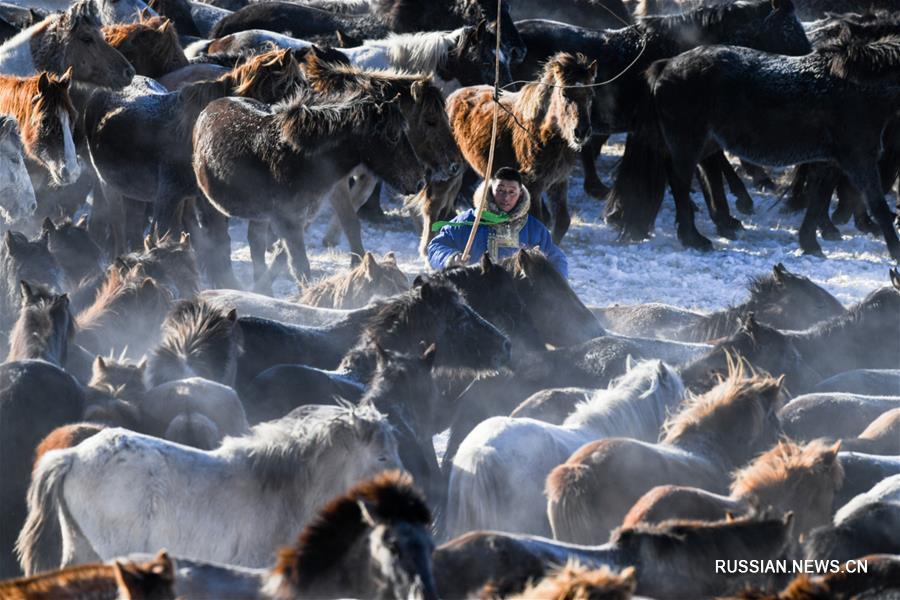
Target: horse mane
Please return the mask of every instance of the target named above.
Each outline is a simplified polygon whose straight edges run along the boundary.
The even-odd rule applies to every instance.
[[[9,350],[7,362],[29,358],[46,358],[54,324],[51,313],[60,306],[60,302],[65,302],[68,312],[68,296],[54,294],[46,287],[36,284],[30,284],[29,289],[30,299],[23,301],[19,316],[10,333]],[[66,336],[68,341],[74,336],[75,330],[73,319],[69,319]],[[64,361],[65,356],[59,356],[57,360]]]
[[[162,327],[162,340],[157,350],[172,354],[183,359],[203,353],[209,345],[225,344],[231,339],[236,320],[236,314],[234,310],[227,312],[202,300],[179,300],[166,317]]]
[[[55,12],[51,13],[41,21],[22,31],[7,42],[11,44],[23,42],[40,35],[47,41],[36,47],[32,44],[32,53],[34,64],[58,72],[62,71],[61,64],[62,54],[59,50],[69,32],[82,25],[101,30],[102,23],[95,3],[91,0],[77,0],[63,12]]]
[[[776,379],[766,374],[758,374],[741,358],[733,359],[728,355],[728,372],[726,377],[717,376],[719,383],[709,391],[701,395],[695,395],[688,393],[679,412],[666,421],[663,427],[664,436],[661,443],[673,444],[683,437],[695,431],[702,426],[709,426],[708,422],[722,419],[727,409],[736,405],[747,403],[752,413],[752,423],[745,424],[755,429],[754,439],[763,426],[768,407],[763,405],[760,398],[776,396],[776,403],[781,401],[780,391],[782,378]]]
[[[590,600],[594,599],[613,600],[630,600],[636,588],[636,572],[633,566],[626,567],[618,574],[605,565],[595,569],[591,569],[570,558],[565,565],[560,566],[540,581],[528,584],[522,592],[508,597],[512,600],[526,600],[536,598],[544,600]],[[487,597],[494,596],[488,592]]]
[[[393,253],[389,253],[380,265],[371,253],[366,252],[359,264],[355,267],[328,277],[304,288],[297,301],[306,305],[340,308],[347,308],[346,303],[357,303],[358,297],[375,290],[370,290],[373,286],[380,287],[385,282],[399,294],[408,289],[406,277],[397,266]],[[366,298],[362,301],[363,305],[370,298]]]
[[[331,500],[305,528],[294,545],[280,549],[276,563],[270,574],[270,578],[280,579],[280,592],[289,586],[294,590],[308,589],[318,577],[341,564],[341,559],[352,545],[371,526],[366,522],[362,507],[364,506],[369,516],[379,522],[395,523],[406,522],[427,527],[431,521],[431,514],[421,493],[414,487],[412,479],[407,473],[399,471],[387,471],[367,480],[358,483],[343,495]]]
[[[452,51],[458,43],[465,28],[461,28],[451,31],[437,31],[401,34],[390,34],[386,40],[364,42],[363,46],[383,45],[387,47],[391,63],[397,65],[402,65],[404,69],[415,72],[426,73],[433,73],[445,65]]]
[[[890,301],[896,302],[900,301],[900,292],[895,288],[887,286],[871,292],[862,300],[848,308],[846,313],[816,324],[803,331],[802,335],[810,335],[826,337],[838,331],[858,324],[870,314],[881,310],[883,304]]]
[[[20,135],[26,149],[34,142],[37,135],[36,125],[41,120],[33,116],[48,113],[55,114],[59,108],[66,109],[72,123],[76,122],[76,112],[68,92],[68,76],[60,76],[53,73],[44,72],[37,75],[26,77],[0,75],[0,111],[13,116],[19,125]],[[35,103],[34,97],[38,96],[40,82],[43,77],[50,83]]]
[[[320,95],[309,89],[301,89],[290,98],[281,102],[273,107],[282,138],[294,151],[309,155],[317,154],[340,143],[341,139],[349,135],[364,137],[372,136],[385,129],[404,131],[407,123],[395,102],[380,102],[368,94],[359,93],[336,95]]]
[[[88,330],[100,327],[103,320],[112,316],[121,316],[119,312],[124,304],[146,291],[154,293],[154,297],[160,304],[167,304],[169,300],[168,292],[159,286],[155,280],[145,275],[143,266],[138,264],[126,271],[114,267],[108,270],[106,278],[103,284],[97,292],[93,303],[78,314],[76,318],[77,327],[81,330]]]
[[[155,16],[151,17],[141,14],[139,22],[131,23],[119,23],[103,27],[102,31],[107,43],[121,52],[134,65],[138,57],[133,56],[139,52],[151,57],[155,64],[171,68],[176,65],[183,66],[189,64],[179,40],[173,21],[164,17]]]
[[[250,471],[264,490],[279,489],[299,480],[304,487],[309,485],[309,471],[323,454],[349,436],[368,442],[380,431],[388,426],[384,416],[372,407],[341,407],[334,408],[331,418],[309,418],[302,407],[277,420],[265,422],[254,426],[248,435],[237,437],[225,437],[218,451],[228,454],[245,454]]]
[[[756,494],[759,489],[779,486],[795,477],[799,473],[806,472],[816,468],[826,468],[831,473],[836,488],[843,484],[844,470],[836,458],[839,445],[829,446],[823,442],[817,440],[803,446],[787,441],[779,442],[776,446],[761,455],[746,467],[735,472],[730,490],[733,497],[742,497]]]
[[[580,53],[574,54],[566,52],[558,52],[547,59],[543,66],[540,77],[538,81],[525,84],[517,93],[507,95],[515,98],[514,103],[516,109],[521,115],[522,119],[533,124],[540,124],[546,115],[550,105],[550,101],[557,85],[572,86],[579,84],[590,83],[593,78],[590,69],[590,62],[586,56]]]
[[[765,18],[773,11],[771,0],[758,0],[751,2],[720,3],[699,7],[679,14],[667,15],[658,15],[638,17],[634,26],[636,30],[645,35],[659,35],[667,37],[680,35],[686,27],[692,26],[707,29],[711,27],[721,25],[723,30],[736,27],[745,27],[749,18]]]
[[[432,329],[425,323],[430,319],[431,311],[421,309],[426,301],[423,296],[423,288],[427,287],[432,298],[458,298],[459,293],[455,286],[447,282],[441,282],[435,281],[413,289],[408,292],[380,302],[377,310],[367,323],[360,337],[361,340],[373,340],[396,331],[401,325],[415,331]]]
[[[894,34],[872,39],[861,39],[855,36],[842,35],[835,41],[828,43],[815,51],[828,60],[831,74],[839,78],[866,84],[888,83],[895,85],[900,84],[900,35]]]

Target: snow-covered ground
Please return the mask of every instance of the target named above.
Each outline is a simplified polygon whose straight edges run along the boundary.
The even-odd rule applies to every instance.
[[[782,262],[790,271],[811,277],[847,305],[859,300],[869,292],[888,283],[888,270],[892,265],[882,239],[860,234],[851,223],[840,227],[844,239],[838,242],[819,241],[828,259],[805,256],[800,253],[796,234],[803,214],[783,214],[776,194],[754,192],[755,214],[749,217],[733,211],[747,228],[735,242],[717,236],[698,191],[694,193],[698,229],[713,240],[716,250],[707,253],[683,249],[675,237],[673,203],[668,193],[658,220],[654,237],[645,243],[624,245],[616,242],[616,231],[602,222],[602,204],[583,193],[580,171],[571,180],[569,202],[574,221],[561,247],[568,254],[571,284],[586,304],[599,306],[648,302],[663,302],[687,308],[709,311],[742,301],[746,296],[745,284],[750,277],[769,272],[775,263]],[[428,268],[417,253],[418,237],[411,219],[400,214],[399,203],[383,198],[383,204],[389,215],[388,224],[362,223],[365,248],[379,254],[394,250],[401,267],[411,278]],[[321,240],[332,211],[327,205],[307,234],[307,245],[314,277],[320,277],[347,268],[350,256],[346,240],[336,249],[323,248]],[[233,255],[237,275],[249,289],[251,273],[245,223],[232,225]],[[610,184],[611,171],[622,150],[621,138],[604,152],[600,174]],[[292,295],[296,289],[285,279],[276,284],[277,295]]]

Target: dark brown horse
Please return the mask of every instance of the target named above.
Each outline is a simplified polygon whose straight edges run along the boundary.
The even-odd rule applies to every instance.
[[[81,170],[76,153],[73,134],[76,115],[69,96],[69,88],[72,72],[70,67],[61,77],[46,72],[30,77],[0,76],[0,112],[14,115],[19,125],[21,136],[27,158],[49,173],[53,182],[58,185],[66,185],[78,179]]]
[[[538,82],[528,83],[518,92],[501,95],[494,169],[505,166],[519,169],[532,199],[532,214],[543,217],[542,194],[548,190],[554,205],[553,239],[558,243],[566,233],[570,220],[566,200],[568,177],[577,162],[577,153],[591,137],[591,106],[593,99],[591,88],[585,87],[595,80],[597,66],[582,55],[559,53],[548,59]],[[486,171],[492,131],[493,91],[489,86],[471,86],[456,91],[447,98],[447,110],[455,137],[469,165],[482,177],[487,177]],[[462,175],[445,182],[433,182],[417,199],[424,221],[420,250],[423,254],[432,235],[431,226],[438,216],[451,208],[462,183]]]
[[[6,362],[30,359],[42,359],[61,367],[66,363],[68,345],[75,333],[74,319],[69,309],[69,300],[67,294],[57,295],[40,286],[28,284],[24,279],[21,283],[22,303],[19,317],[10,334],[10,350]]]
[[[364,164],[399,190],[412,193],[424,187],[423,168],[406,134],[407,122],[398,103],[363,93],[323,96],[303,90],[288,101],[271,107],[248,100],[222,99],[209,104],[198,119],[194,131],[194,170],[199,186],[213,207],[224,215],[269,222],[286,244],[290,270],[298,282],[308,278],[311,273],[304,242],[304,228],[331,190],[359,164]],[[217,249],[227,261],[230,252],[227,245]]]
[[[170,20],[158,17],[145,18],[137,23],[118,24],[104,27],[103,32],[106,41],[120,52],[132,64],[137,74],[153,78],[157,78],[188,64],[178,38],[178,34]]]

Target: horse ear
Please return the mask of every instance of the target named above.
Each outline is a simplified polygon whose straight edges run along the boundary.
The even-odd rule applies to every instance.
[[[626,372],[630,372],[636,366],[636,362],[633,358],[631,354],[629,353],[626,357],[626,362],[625,360],[626,366]]]
[[[431,285],[427,282],[423,282],[423,284],[419,287],[421,298],[426,301],[431,300],[435,295]]]
[[[778,10],[783,10],[789,13],[794,12],[795,7],[792,0],[772,0],[772,9],[777,11]]]
[[[794,513],[793,511],[788,511],[782,516],[782,521],[786,529],[790,529],[793,523]]]
[[[634,566],[630,566],[623,569],[620,573],[620,578],[626,585],[631,586],[633,591],[636,584],[636,570]]]
[[[113,266],[123,275],[128,274],[129,268],[127,264],[122,257],[118,257],[113,261]]]
[[[410,88],[412,97],[414,102],[418,103],[422,101],[424,94],[425,89],[428,84],[428,79],[419,79],[412,83]]]
[[[60,295],[55,298],[52,305],[52,309],[62,309],[64,310],[68,308],[69,304],[69,298],[67,293],[65,293]]]
[[[418,288],[425,284],[426,280],[427,279],[421,274],[416,276],[414,280],[412,285],[412,289]]]
[[[593,60],[588,67],[590,74],[590,79],[592,82],[596,78],[598,70],[598,65],[597,60]]]
[[[390,251],[385,254],[382,262],[385,263],[391,264],[396,267],[397,265],[396,254],[392,251]]]
[[[726,511],[725,516],[725,521],[729,523],[733,523],[735,521],[735,517],[732,511]]]
[[[137,370],[143,373],[146,369],[147,363],[148,365],[148,360],[146,356],[144,356],[136,366]]]
[[[749,312],[751,313],[747,313],[746,317],[740,321],[741,327],[743,329],[752,336],[755,336],[759,329],[759,325],[755,318],[754,312]]]
[[[102,374],[106,372],[107,366],[105,361],[101,355],[97,355],[93,363],[92,370],[94,374]]]
[[[379,270],[379,266],[373,254],[367,251],[363,257],[362,263],[364,272],[370,276],[375,273]]]
[[[20,290],[24,304],[31,304],[34,300],[35,295],[33,290],[30,284],[24,280],[20,280]]]
[[[66,70],[58,79],[58,84],[63,87],[69,88],[72,79],[73,69],[70,65]]]
[[[787,270],[782,263],[777,263],[773,268],[773,276],[776,282],[783,283]]]
[[[36,100],[48,92],[50,90],[51,84],[50,78],[48,72],[45,71],[40,74],[38,81],[38,93],[35,97]]]
[[[237,312],[235,308],[233,308],[227,313],[226,317],[230,322],[235,323],[237,319]]]
[[[427,367],[429,368],[433,367],[435,359],[436,353],[436,344],[432,343],[425,350],[422,356],[422,358]]]
[[[895,289],[900,290],[900,272],[895,268],[890,268],[890,279],[892,284]]]
[[[184,250],[190,248],[190,233],[186,232],[182,232],[180,237],[179,244]]]
[[[156,245],[152,234],[148,234],[144,239],[144,251],[148,253],[156,247]]]
[[[88,226],[88,218],[86,214],[81,216],[74,226],[77,228],[84,230],[87,230]]]
[[[22,233],[9,230],[7,230],[4,238],[4,242],[9,252],[12,254],[27,247],[28,241],[26,237]]]
[[[42,235],[52,232],[56,231],[56,227],[50,217],[46,217],[42,222]]]
[[[832,446],[827,449],[822,458],[825,465],[831,467],[837,459],[840,448],[842,444],[842,440],[838,439]]]
[[[487,274],[494,268],[494,264],[492,261],[488,252],[485,252],[482,256],[479,265],[483,274]]]
[[[515,258],[516,262],[516,266],[518,270],[525,271],[530,260],[530,258],[527,252],[523,250],[519,250],[516,254]]]

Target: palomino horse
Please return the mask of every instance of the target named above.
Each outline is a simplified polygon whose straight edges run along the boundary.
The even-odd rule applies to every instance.
[[[636,366],[612,384],[608,390],[599,390],[560,426],[532,420],[495,417],[484,421],[470,432],[453,458],[450,474],[448,509],[448,535],[453,536],[479,529],[547,534],[551,531],[545,519],[546,503],[543,492],[543,482],[548,473],[582,445],[593,440],[612,437],[628,437],[655,442],[668,412],[681,402],[684,390],[678,373],[660,361],[647,361]]]
[[[141,563],[118,559],[109,564],[88,564],[12,580],[0,582],[0,596],[8,600],[25,600],[39,598],[71,599],[88,598],[99,600],[175,600],[176,596],[173,587],[176,578],[175,565],[165,551],[160,551],[153,560]]]
[[[126,92],[99,91],[93,94],[85,109],[85,127],[92,161],[103,184],[105,195],[113,208],[121,206],[120,195],[153,205],[153,221],[161,235],[178,228],[178,215],[186,198],[200,196],[191,167],[190,133],[198,114],[212,100],[231,95],[252,97],[264,102],[277,102],[294,88],[300,77],[297,64],[288,51],[274,51],[256,56],[214,81],[195,83],[170,94],[138,95]],[[115,237],[128,237],[131,246],[144,229],[142,221],[126,232],[124,223],[120,219],[113,222]],[[124,251],[126,240],[115,240],[119,252]],[[143,135],[135,136],[133,131],[141,131]],[[201,236],[194,239],[196,244],[202,241]]]
[[[325,97],[303,90],[289,100],[271,107],[248,100],[221,99],[210,103],[199,116],[194,131],[194,170],[200,187],[211,204],[224,215],[269,222],[286,245],[290,270],[298,282],[309,278],[310,270],[304,239],[304,228],[334,187],[361,162],[399,190],[410,194],[424,187],[423,168],[406,134],[407,122],[397,101],[386,102],[367,93],[349,93]],[[218,251],[229,254],[226,246]]]
[[[25,151],[20,132],[16,119],[8,116],[0,116],[0,190],[2,190],[2,201],[0,201],[0,221],[7,226],[13,225],[32,214],[36,208],[36,200],[33,186],[25,164]]]
[[[553,239],[558,243],[565,234],[570,222],[566,200],[568,177],[576,162],[578,151],[591,137],[591,121],[590,112],[594,93],[587,86],[595,80],[597,66],[582,55],[559,53],[548,60],[538,81],[526,84],[519,92],[502,94],[494,168],[508,166],[520,170],[532,199],[531,213],[543,217],[542,193],[549,190],[554,203]],[[485,171],[490,147],[492,124],[493,89],[487,86],[471,86],[455,91],[447,100],[447,111],[455,138],[470,166],[481,176],[490,177]],[[424,221],[420,250],[423,254],[432,236],[431,226],[438,216],[451,208],[462,183],[462,174],[445,182],[433,182],[417,199]]]
[[[147,552],[164,546],[174,553],[215,562],[258,567],[268,565],[274,550],[311,518],[319,506],[360,479],[401,465],[391,427],[374,408],[304,407],[278,420],[258,425],[247,436],[227,438],[217,450],[206,452],[117,428],[103,430],[74,448],[45,454],[37,466],[29,496],[29,517],[19,537],[18,549],[26,575],[41,570],[113,557],[130,551]],[[198,505],[198,493],[205,499]]]
[[[136,23],[111,25],[103,27],[103,33],[106,41],[126,58],[136,70],[136,74],[153,78],[157,78],[188,64],[172,21],[158,17],[152,17]]]
[[[78,179],[81,169],[76,152],[73,134],[76,117],[69,95],[72,71],[70,67],[61,77],[46,72],[29,77],[0,76],[0,111],[16,118],[27,158],[49,173],[54,184],[67,185]]]
[[[668,484],[689,485],[720,493],[726,491],[731,470],[746,464],[752,457],[774,445],[781,433],[777,413],[781,400],[781,380],[755,375],[745,379],[743,363],[739,363],[719,385],[706,394],[690,400],[681,411],[666,423],[664,436],[659,445],[626,438],[608,439],[586,444],[546,477],[547,512],[555,539],[588,543],[606,538],[643,494],[657,485]],[[722,437],[722,431],[734,432]]]
[[[730,513],[734,515],[749,513],[759,507],[776,509],[780,515],[793,512],[797,517],[792,534],[796,537],[830,521],[835,492],[842,485],[844,472],[838,459],[839,442],[829,447],[817,441],[803,447],[789,442],[783,442],[755,459],[751,464],[735,473],[728,497],[697,488],[667,485],[655,487],[639,499],[624,518],[622,525],[627,528],[642,523],[658,523],[671,519],[694,519],[713,521],[724,519]]]
[[[30,27],[0,46],[0,72],[9,75],[29,76],[42,70],[62,75],[70,66],[73,70],[72,77],[76,82],[84,82],[99,86],[122,87],[128,84],[134,75],[134,69],[120,53],[106,43],[101,32],[101,24],[95,5],[89,0],[78,0],[65,12],[52,14],[39,23]]]

